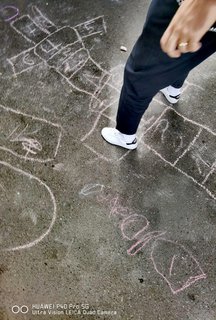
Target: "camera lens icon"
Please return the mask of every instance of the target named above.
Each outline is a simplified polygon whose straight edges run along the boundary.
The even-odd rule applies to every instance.
[[[14,305],[11,310],[12,310],[13,313],[16,314],[20,313],[25,314],[27,314],[29,310],[29,308],[25,305],[22,306]]]

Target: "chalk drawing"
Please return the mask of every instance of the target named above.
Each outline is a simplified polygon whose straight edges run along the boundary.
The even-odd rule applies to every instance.
[[[16,77],[25,72],[30,71],[41,63],[43,63],[48,67],[57,72],[73,89],[89,96],[90,100],[88,108],[90,112],[95,113],[95,119],[89,131],[85,133],[81,140],[84,143],[89,136],[93,133],[102,115],[108,108],[117,103],[122,79],[120,73],[123,69],[122,65],[117,66],[109,71],[103,69],[90,55],[90,51],[85,45],[84,40],[95,35],[102,35],[107,32],[104,17],[100,16],[77,25],[73,27],[68,26],[58,27],[41,13],[41,12],[35,5],[32,8],[33,15],[25,15],[20,17],[11,23],[11,27],[26,40],[32,45],[30,48],[14,56],[7,59],[12,69],[14,77]],[[84,145],[91,148],[86,142]]]
[[[172,293],[176,294],[184,290],[199,280],[205,279],[207,277],[196,258],[183,246],[171,240],[168,240],[164,238],[166,231],[159,230],[153,231],[147,231],[151,225],[149,220],[144,215],[135,213],[132,209],[121,204],[123,202],[119,194],[115,194],[108,188],[103,185],[103,188],[97,188],[96,200],[107,208],[109,212],[109,217],[114,216],[120,219],[118,226],[121,231],[122,237],[125,240],[130,241],[133,243],[127,251],[127,255],[134,256],[140,252],[152,241],[150,258],[153,264],[155,270],[165,281],[168,285]],[[88,185],[81,190],[79,194],[83,194],[83,190],[89,189]],[[89,186],[93,188],[98,184]],[[86,195],[92,194],[87,192]],[[170,247],[167,251],[167,246]]]
[[[19,14],[19,9],[16,7],[12,5],[4,5],[6,6],[1,6],[0,9],[0,17],[6,22],[10,22],[16,18]]]
[[[155,129],[154,129],[153,133],[159,131],[157,130],[161,131],[161,142],[164,143],[164,137],[167,130],[169,126],[169,123],[167,119],[161,119],[158,124],[157,124]]]
[[[34,23],[46,33],[49,34],[55,31],[56,31],[57,28],[55,24],[44,15],[43,14],[37,7],[33,5],[31,8],[32,10],[33,15],[34,15],[33,19]]]
[[[161,236],[166,234],[166,231],[153,231],[144,235],[143,238],[138,239],[137,242],[132,245],[127,251],[128,255],[134,256],[135,255],[143,249],[150,241],[154,239],[154,240],[161,237]]]
[[[149,222],[146,217],[137,214],[133,214],[133,215],[128,216],[122,221],[121,226],[121,230],[123,237],[124,238],[128,240],[133,240],[138,238],[149,226]],[[131,230],[131,226],[132,224],[134,228],[134,226],[136,222],[139,231],[138,231],[134,233],[133,231],[132,235],[129,235],[127,234],[127,230],[128,228],[130,232]],[[143,226],[140,230],[140,225],[142,226],[143,224]]]
[[[214,173],[216,169],[214,164],[215,160],[214,156],[212,157],[211,164],[204,160],[200,154],[203,149],[197,148],[193,150],[202,139],[202,135],[208,135],[209,139],[215,141],[216,133],[207,127],[185,117],[172,108],[168,106],[150,127],[143,133],[144,146],[153,152],[165,162],[189,178],[207,192],[209,196],[216,200],[216,194],[213,189],[210,191],[209,186],[207,189],[206,184],[211,175]],[[200,174],[200,178],[193,170],[189,171],[184,163],[186,157],[190,157],[190,160],[194,160]],[[173,128],[172,119],[174,119],[182,129],[182,133],[178,132],[177,133],[173,132]],[[211,154],[214,155],[216,151],[216,143],[214,142],[211,146]],[[205,165],[205,171],[203,171],[203,165]],[[158,137],[160,138],[158,142]]]
[[[25,15],[20,17],[11,23],[11,27],[26,40],[31,43],[34,44],[36,43],[47,36],[47,33],[38,26],[37,25],[31,18],[29,15]]]
[[[40,64],[41,64],[41,58],[40,60],[36,54],[35,56],[34,49],[30,48],[31,49],[26,50],[15,56],[7,60],[10,65],[11,65],[13,72],[14,77],[17,77],[17,75],[21,74],[27,71]]]
[[[45,162],[52,161],[56,156],[58,152],[62,135],[62,129],[60,125],[53,123],[43,119],[38,118],[4,106],[0,105],[0,133],[1,131],[0,140],[0,149],[8,152],[22,159],[40,162]]]
[[[94,184],[93,183],[85,185],[79,193],[81,195],[86,196],[88,195],[102,192],[102,191],[104,187],[104,185],[96,183]]]
[[[155,239],[151,253],[151,259],[153,263],[155,271],[166,281],[172,293],[176,294],[184,290],[196,282],[207,277],[196,258],[183,246],[173,241],[161,238],[156,240]],[[159,253],[166,249],[166,257],[165,257]],[[170,255],[170,263],[167,256]]]
[[[49,220],[51,220],[48,226],[44,232],[41,235],[35,239],[24,244],[14,245],[12,246],[8,245],[7,248],[3,248],[2,250],[7,251],[15,251],[30,248],[34,246],[43,240],[51,231],[56,220],[56,201],[54,196],[50,188],[43,182],[38,178],[20,169],[15,167],[4,161],[0,161],[1,171],[1,178],[5,170],[8,176],[8,170],[10,171],[10,175],[13,175],[22,182],[24,181],[32,187],[32,184],[37,189],[41,190],[41,193],[46,194],[46,200],[50,207],[51,212],[48,213],[48,217],[50,216]],[[37,202],[32,201],[32,202],[27,203],[35,207],[30,207],[20,211],[21,218],[27,217],[29,216],[33,223],[33,225],[37,225]],[[8,200],[7,198],[5,203],[1,203],[1,206],[8,205]],[[14,195],[17,197],[15,199],[18,201],[17,195],[20,199],[20,193]],[[11,230],[13,237],[14,235],[14,230]],[[12,192],[11,188],[6,193]],[[19,241],[19,242],[23,241],[23,236]],[[13,239],[8,242],[11,243]],[[46,212],[43,213],[46,214]],[[19,232],[20,235],[20,229]]]
[[[105,23],[104,16],[99,16],[99,17],[87,21],[83,23],[79,24],[74,27],[77,31],[82,39],[86,38],[87,37],[97,35],[97,34],[102,35],[107,32]]]
[[[108,109],[117,104],[122,81],[123,65],[117,66],[108,71],[103,69],[90,55],[90,51],[86,46],[85,39],[92,36],[105,34],[107,32],[104,17],[100,16],[72,27],[70,26],[58,27],[52,22],[35,6],[32,6],[33,16],[28,15],[22,16],[11,23],[11,27],[32,45],[30,48],[8,59],[8,63],[11,65],[14,76],[18,76],[24,72],[29,71],[40,63],[44,63],[50,68],[56,71],[73,89],[89,96],[90,98],[88,109],[95,116],[91,126],[88,130],[81,138],[83,145],[96,155],[100,159],[110,162],[114,161],[106,156],[95,150],[95,145],[92,145],[89,138],[93,135],[101,119],[102,115],[107,118],[112,120],[109,115]],[[215,167],[211,167],[205,176],[202,177],[202,183],[190,172],[185,172],[180,165],[182,160],[190,153],[194,145],[203,131],[207,131],[212,135],[216,134],[207,127],[200,124],[185,117],[155,97],[154,100],[166,107],[160,116],[144,131],[143,138],[151,136],[148,142],[145,141],[145,146],[152,151],[165,162],[189,178],[195,183],[204,189],[212,198],[216,199],[216,194],[206,186],[209,178],[215,173]],[[116,160],[121,161],[132,151],[126,151]],[[197,167],[199,165],[198,171],[201,170],[199,157],[195,162]],[[197,86],[187,81],[183,91],[187,87],[192,85]],[[190,128],[186,131],[177,128],[182,126]],[[174,119],[179,124],[173,129]],[[160,147],[154,144],[158,138]],[[166,147],[170,147],[168,153]],[[196,87],[203,90],[201,86]],[[35,140],[31,145],[36,144]]]

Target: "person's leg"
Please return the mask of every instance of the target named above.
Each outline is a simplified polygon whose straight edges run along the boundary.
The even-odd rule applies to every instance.
[[[180,78],[179,78],[173,83],[169,85],[169,86],[162,89],[160,91],[164,96],[169,103],[174,104],[178,103],[178,102],[180,98],[181,93],[181,89],[184,83],[184,82],[188,75],[188,73],[184,74],[182,74]]]
[[[102,131],[102,136],[110,143],[128,147],[122,143],[120,144],[114,140],[118,138],[118,131],[126,136],[127,142],[133,141],[141,118],[153,97],[159,90],[177,82],[182,84],[189,72],[193,68],[204,60],[216,50],[216,38],[215,34],[209,32],[202,38],[202,46],[200,50],[194,53],[183,54],[180,58],[174,59],[167,56],[160,48],[160,39],[168,24],[178,7],[175,0],[154,0],[151,5],[143,31],[134,48],[126,64],[124,75],[124,83],[122,88],[117,116],[117,122],[115,134],[110,140],[108,135],[113,135],[111,131],[106,129]],[[135,148],[134,144],[131,148]]]

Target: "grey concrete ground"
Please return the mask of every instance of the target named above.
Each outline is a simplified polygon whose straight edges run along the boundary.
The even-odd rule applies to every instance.
[[[114,125],[116,109],[122,78],[123,66],[135,40],[140,33],[149,2],[148,0],[108,0],[16,1],[12,3],[5,0],[0,4],[8,7],[0,9],[2,18],[0,28],[1,41],[0,60],[0,167],[1,259],[0,263],[1,297],[0,319],[61,319],[210,320],[216,319],[216,270],[215,266],[216,202],[216,134],[215,99],[216,95],[215,74],[215,55],[191,73],[185,84],[181,100],[173,109],[159,93],[154,99],[139,128],[139,148],[135,151],[129,152],[108,145],[100,138],[100,130],[103,126]],[[127,52],[119,51],[122,45],[128,48]]]

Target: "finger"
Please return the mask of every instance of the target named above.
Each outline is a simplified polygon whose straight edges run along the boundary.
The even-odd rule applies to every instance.
[[[189,50],[186,52],[195,52],[199,50],[201,48],[202,44],[199,42],[189,42],[187,50]]]
[[[178,40],[178,38],[177,33],[173,32],[172,34],[171,32],[168,38],[167,36],[163,39],[161,39],[161,46],[163,51],[167,53],[170,57],[176,58],[180,56],[180,51],[177,46]]]
[[[189,41],[186,39],[182,39],[178,41],[178,45],[177,46],[178,50],[182,53],[186,53],[189,52]]]
[[[160,44],[163,51],[166,52],[166,45],[172,33],[173,32],[169,29],[171,28],[167,28],[160,40]]]

